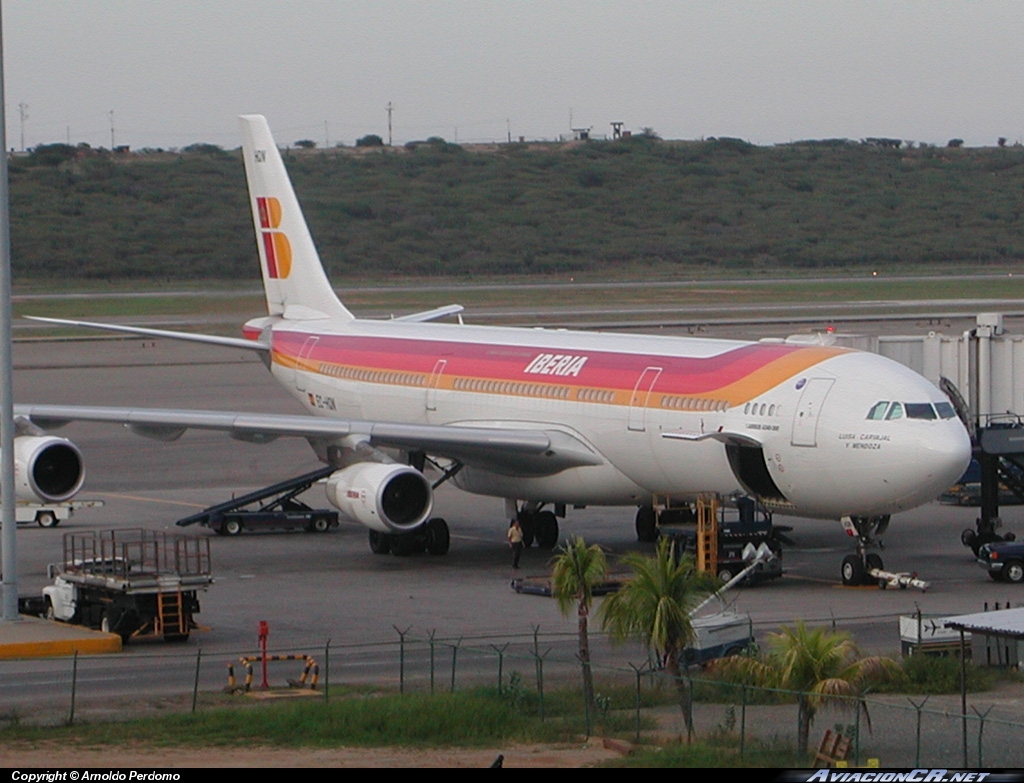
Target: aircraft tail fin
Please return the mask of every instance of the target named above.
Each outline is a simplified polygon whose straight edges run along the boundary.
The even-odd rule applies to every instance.
[[[269,314],[304,320],[328,317],[351,320],[355,317],[338,299],[326,276],[288,175],[265,118],[260,115],[245,115],[240,117],[243,142],[243,156]]]

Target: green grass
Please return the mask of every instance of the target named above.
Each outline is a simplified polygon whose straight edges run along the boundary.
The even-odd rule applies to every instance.
[[[416,746],[435,745],[476,746],[499,742],[539,741],[551,738],[551,727],[519,711],[506,701],[481,692],[435,695],[378,696],[336,699],[329,702],[303,700],[206,709],[199,712],[114,723],[78,724],[70,727],[42,728],[12,726],[0,731],[0,740],[7,742],[28,742],[45,739],[89,745],[132,742],[157,746],[243,746],[255,743],[286,747],[354,745],[359,746]]]
[[[112,723],[81,723],[68,727],[33,727],[14,722],[0,730],[0,743],[29,742],[50,740],[87,745],[118,744],[128,742],[157,746],[245,746],[257,743],[286,747],[377,746],[451,746],[472,747],[511,742],[547,742],[573,739],[585,733],[582,699],[572,691],[553,689],[544,704],[545,721],[540,719],[540,704],[535,694],[522,690],[499,695],[494,690],[482,689],[451,694],[350,694],[330,701],[303,699],[294,701],[254,703],[244,699],[190,713]],[[603,713],[595,719],[602,733],[628,735],[636,728],[633,714]]]
[[[692,745],[676,744],[660,747],[646,747],[638,749],[632,756],[603,764],[604,767],[629,768],[786,768],[802,767],[806,765],[806,759],[798,756],[792,749],[769,746],[749,741],[741,758],[737,742],[719,743],[696,742]]]

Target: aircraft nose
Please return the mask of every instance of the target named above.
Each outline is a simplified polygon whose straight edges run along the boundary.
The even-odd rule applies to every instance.
[[[912,471],[917,474],[920,488],[911,499],[917,503],[923,503],[932,500],[961,477],[969,464],[972,454],[970,439],[966,430],[957,419],[949,421],[918,443],[916,463]]]

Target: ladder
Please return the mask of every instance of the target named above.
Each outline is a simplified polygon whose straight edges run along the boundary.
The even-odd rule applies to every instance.
[[[696,567],[698,571],[717,575],[718,561],[718,532],[719,500],[717,495],[705,493],[698,496],[696,506],[697,527],[696,532]]]
[[[159,635],[180,635],[189,633],[188,625],[184,615],[183,596],[181,591],[157,593],[157,626],[154,630]]]

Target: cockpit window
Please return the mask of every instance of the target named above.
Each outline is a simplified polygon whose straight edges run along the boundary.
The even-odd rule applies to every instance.
[[[886,411],[889,405],[889,401],[881,401],[873,405],[867,416],[868,420],[880,420],[884,419]]]
[[[893,420],[905,417],[913,419],[933,420],[937,418],[947,419],[956,418],[956,411],[949,402],[929,403],[907,403],[883,401],[879,401],[872,406],[867,416],[867,420]]]
[[[907,417],[915,419],[927,419],[931,420],[937,418],[935,410],[930,403],[907,403],[906,406]]]

